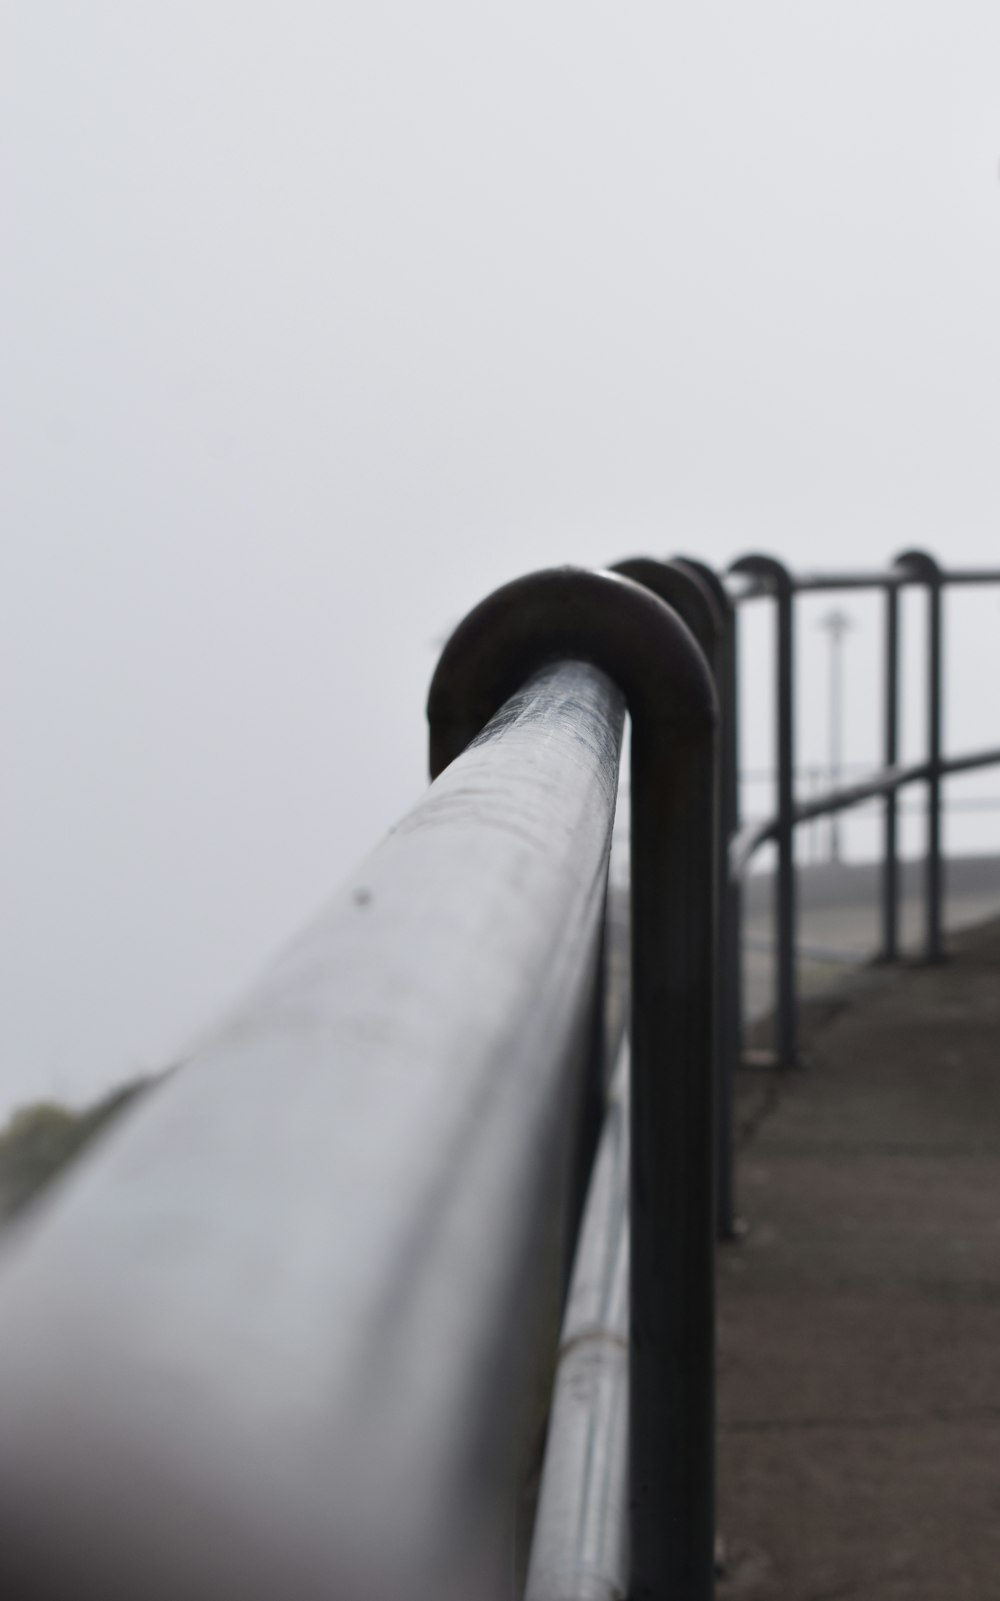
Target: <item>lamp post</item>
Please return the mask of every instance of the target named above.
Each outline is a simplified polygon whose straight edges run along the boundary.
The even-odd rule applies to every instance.
[[[842,669],[843,665],[842,644],[844,636],[853,625],[851,617],[844,611],[835,609],[821,619],[818,626],[828,635],[830,648],[829,661],[829,723],[828,727],[829,779],[831,788],[836,788],[840,780],[842,763],[842,720],[843,714]],[[841,861],[840,819],[837,812],[830,814],[830,862],[836,865]]]

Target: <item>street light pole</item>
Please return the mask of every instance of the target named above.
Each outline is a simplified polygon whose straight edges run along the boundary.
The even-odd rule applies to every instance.
[[[853,625],[851,617],[843,610],[833,610],[820,620],[819,627],[828,634],[830,646],[829,667],[829,778],[831,788],[836,788],[840,780],[842,765],[842,727],[843,705],[842,682],[842,643],[844,635]],[[830,816],[830,862],[836,865],[841,861],[840,817],[835,811]]]

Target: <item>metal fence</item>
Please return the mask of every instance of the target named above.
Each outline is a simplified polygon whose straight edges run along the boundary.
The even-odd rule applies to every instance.
[[[632,715],[632,1105],[628,1547],[637,1593],[709,1593],[712,1555],[712,1150],[710,1040],[714,1017],[711,911],[714,690],[697,647],[671,611],[647,591],[619,577],[562,571],[513,584],[474,611],[447,646],[429,695],[433,783],[425,797],[201,1052],[157,1088],[6,1244],[0,1282],[0,1566],[4,1595],[42,1597],[365,1598],[500,1596],[509,1580],[511,1502],[551,1341],[543,1340],[544,1316],[556,1317],[602,1091],[599,972],[624,708]]]
[[[423,799],[195,1057],[153,1091],[75,1173],[12,1232],[0,1265],[0,1581],[12,1597],[246,1601],[497,1599],[525,1586],[529,1601],[709,1601],[714,1585],[714,1256],[716,1236],[734,1233],[730,1091],[740,1059],[741,877],[763,842],[777,844],[776,1063],[796,1061],[794,828],[877,795],[884,798],[883,955],[898,954],[897,794],[908,783],[927,786],[926,955],[942,954],[941,779],[1000,760],[998,749],[946,760],[941,734],[942,592],[951,583],[1000,582],[1000,573],[943,573],[927,556],[910,552],[883,573],[795,579],[773,558],[745,557],[723,577],[694,560],[621,562],[613,574],[558,570],[507,585],[469,614],[444,649],[429,695],[432,785]],[[801,591],[865,585],[886,594],[885,767],[864,781],[800,804],[794,795],[794,599]],[[739,828],[738,614],[762,596],[777,609],[778,810],[763,826]],[[617,1064],[608,1058],[606,939],[609,859],[624,714],[631,714],[629,1042]],[[928,594],[927,757],[899,766],[899,590],[921,584]],[[517,1501],[549,1418],[537,1512]],[[535,1525],[525,1575],[512,1558],[512,1528]]]
[[[733,897],[727,914],[735,930],[740,930],[739,885],[756,851],[767,842],[775,843],[777,862],[774,880],[775,966],[773,1066],[792,1069],[800,1063],[796,967],[797,931],[797,888],[794,839],[796,827],[880,798],[885,802],[881,867],[881,961],[899,959],[899,793],[915,783],[926,789],[926,843],[923,892],[923,958],[933,962],[943,958],[944,873],[942,843],[943,779],[1000,763],[999,747],[949,757],[944,754],[943,723],[945,651],[944,598],[949,588],[1000,584],[1000,570],[945,569],[928,553],[910,549],[879,571],[794,574],[775,557],[753,554],[735,561],[718,584],[728,659],[736,663],[740,613],[746,605],[765,598],[774,605],[776,636],[774,702],[777,807],[771,819],[740,829],[734,793],[722,858]],[[860,779],[800,802],[795,793],[795,601],[798,596],[833,590],[874,591],[884,597],[882,766]],[[908,587],[921,588],[926,596],[927,640],[922,700],[927,753],[918,763],[900,764],[901,688],[900,594]],[[724,1085],[739,1067],[742,1037],[740,961],[743,941],[739,932],[728,941],[730,963],[722,978],[725,1056],[719,1072]],[[723,1235],[735,1231],[730,1135],[720,1133],[720,1230]],[[740,761],[735,668],[723,717],[730,772],[736,774]]]

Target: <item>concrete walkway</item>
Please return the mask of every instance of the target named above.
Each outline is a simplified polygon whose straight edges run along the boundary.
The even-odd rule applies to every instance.
[[[879,947],[880,870],[876,865],[867,864],[803,865],[798,871],[799,933],[799,993],[812,996],[842,987],[845,971],[869,961]],[[744,894],[745,928],[744,955],[745,1015],[756,1018],[773,1006],[773,885],[770,875],[754,875],[747,880]],[[1000,856],[950,859],[945,864],[944,924],[949,931],[958,931],[1000,914]],[[923,940],[923,862],[901,863],[899,913],[902,948],[917,952]]]
[[[809,1067],[793,1076],[745,1075],[738,1094],[743,1142],[739,1204],[751,1227],[746,1242],[720,1251],[719,1520],[728,1558],[719,1596],[776,1601],[993,1601],[1000,1596],[1000,928],[1000,921],[953,939],[954,960],[939,968],[876,969],[854,975],[846,999],[814,1003],[805,1016]]]

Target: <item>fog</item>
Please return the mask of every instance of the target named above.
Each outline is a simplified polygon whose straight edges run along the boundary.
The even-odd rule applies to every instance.
[[[555,0],[352,4],[7,0],[3,52],[3,642],[0,702],[8,763],[0,1112],[32,1096],[78,1099],[174,1058],[405,810],[425,782],[423,703],[438,641],[469,606],[503,580],[536,567],[682,550],[719,563],[758,546],[800,565],[872,564],[919,544],[954,564],[995,562],[1000,458],[999,10],[993,4],[910,0],[610,5]],[[953,602],[947,735],[953,749],[995,741],[998,597]],[[878,615],[851,601],[846,759],[874,758]],[[802,758],[821,762],[827,744],[819,613],[803,613]],[[747,763],[767,766],[765,621],[749,690]],[[987,848],[996,819],[970,817],[954,848]]]

